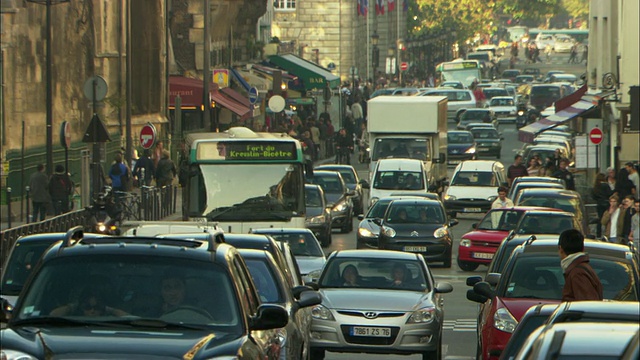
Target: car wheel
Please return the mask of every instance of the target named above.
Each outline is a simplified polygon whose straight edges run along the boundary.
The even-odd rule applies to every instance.
[[[500,159],[501,157],[501,155],[499,151],[496,157],[496,159]]]
[[[442,358],[442,334],[440,334],[440,338],[438,342],[438,348],[434,351],[433,351],[422,353],[422,360],[441,360]]]
[[[325,357],[325,351],[321,349],[314,349],[312,348],[310,352],[310,359],[313,360],[323,360]]]
[[[445,268],[451,268],[452,264],[452,260],[451,259],[452,255],[451,251],[448,251],[448,252],[445,259],[444,258],[443,264]]]
[[[322,237],[321,246],[323,247],[327,247],[331,245],[332,241],[331,229],[329,229],[329,231]]]
[[[479,265],[478,263],[474,263],[470,262],[462,261],[458,259],[457,262],[457,263],[461,270],[466,271],[473,271],[477,269]]]

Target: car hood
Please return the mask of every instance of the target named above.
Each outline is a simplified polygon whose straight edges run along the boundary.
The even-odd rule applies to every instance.
[[[485,241],[493,243],[499,243],[507,237],[509,233],[508,231],[496,230],[478,230],[465,233],[462,238],[471,240],[476,241]]]
[[[502,141],[498,138],[480,138],[482,139],[478,139],[477,142],[478,144],[493,143],[499,143]]]
[[[500,112],[511,111],[515,112],[516,111],[516,107],[514,106],[493,106],[489,108],[495,112]]]
[[[422,238],[426,236],[432,237],[435,230],[444,226],[445,225],[439,224],[425,224],[411,223],[407,224],[401,223],[396,224],[385,224],[385,227],[393,228],[396,232],[396,237],[412,237],[412,234],[418,233],[417,237]]]
[[[343,196],[343,194],[339,193],[331,193],[325,192],[325,196],[327,201],[327,205],[331,206],[337,203]]]
[[[427,298],[428,294],[422,292],[391,290],[369,289],[341,289],[321,288],[320,290],[323,300],[323,305],[332,309],[349,309],[379,311],[412,311],[421,307],[421,305]]]
[[[526,311],[531,307],[540,304],[558,304],[561,302],[558,300],[534,299],[512,298],[500,298],[498,306],[502,305],[502,306],[508,310],[515,319],[519,322],[522,318]]]
[[[242,336],[236,334],[216,333],[205,330],[192,330],[186,329],[172,330],[148,328],[139,328],[107,326],[75,327],[46,325],[38,327],[30,326],[12,328],[3,330],[3,347],[25,351],[33,355],[37,358],[45,358],[45,353],[62,354],[66,358],[112,359],[117,358],[141,359],[145,358],[162,359],[176,359],[185,357],[189,352],[195,352],[195,358],[208,358],[225,355],[235,355],[243,340]]]
[[[321,270],[326,260],[324,257],[320,257],[304,256],[294,255],[301,274],[305,275],[315,270]]]
[[[324,209],[321,207],[306,207],[306,218],[309,218],[321,215],[324,213]]]
[[[467,143],[463,144],[448,144],[447,147],[449,152],[462,152],[474,146],[474,144],[472,143]]]
[[[476,199],[479,198],[486,199],[492,196],[497,196],[497,188],[493,186],[460,186],[454,185],[447,188],[446,195],[450,196],[454,196],[458,199],[467,199],[472,198]]]
[[[379,235],[380,229],[380,227],[370,219],[364,219],[359,223],[358,228],[362,228],[366,229],[370,231],[375,235]]]
[[[410,196],[411,193],[414,193],[418,195],[426,193],[427,191],[426,189],[410,190],[388,189],[385,189],[371,188],[369,198],[378,198],[378,199],[382,198],[389,197],[393,194],[402,190],[403,196]]]

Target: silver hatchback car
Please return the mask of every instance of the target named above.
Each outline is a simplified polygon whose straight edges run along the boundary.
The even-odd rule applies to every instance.
[[[418,254],[383,250],[345,250],[333,252],[329,257],[319,280],[319,291],[323,299],[321,304],[312,308],[311,341],[311,359],[323,359],[326,351],[364,353],[410,354],[420,353],[423,359],[440,359],[444,313],[444,300],[442,294],[452,292],[452,285],[444,282],[436,283],[430,270],[422,256]]]

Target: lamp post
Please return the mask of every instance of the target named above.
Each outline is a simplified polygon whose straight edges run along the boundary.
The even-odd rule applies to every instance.
[[[52,39],[51,6],[62,3],[68,2],[71,0],[26,0],[29,2],[45,5],[46,7],[46,38],[45,42],[46,46],[46,86],[46,153],[46,171],[50,176],[53,172],[53,133],[52,124],[53,120],[52,107],[52,65],[53,61],[52,56],[52,46],[51,48]]]
[[[379,51],[378,47],[379,35],[378,35],[376,30],[374,30],[374,31],[370,38],[372,47],[372,60],[373,76],[374,86],[375,88],[375,83],[377,79],[377,68],[379,64]]]

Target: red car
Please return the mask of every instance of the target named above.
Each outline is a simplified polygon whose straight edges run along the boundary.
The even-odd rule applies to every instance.
[[[463,235],[459,243],[457,263],[460,268],[464,271],[474,271],[480,264],[488,265],[491,261],[498,247],[501,243],[508,235],[510,231],[519,229],[522,223],[523,214],[527,211],[534,210],[541,210],[545,212],[561,210],[552,209],[541,207],[533,207],[519,206],[521,207],[503,208],[490,210],[480,222],[472,225],[474,230]]]

